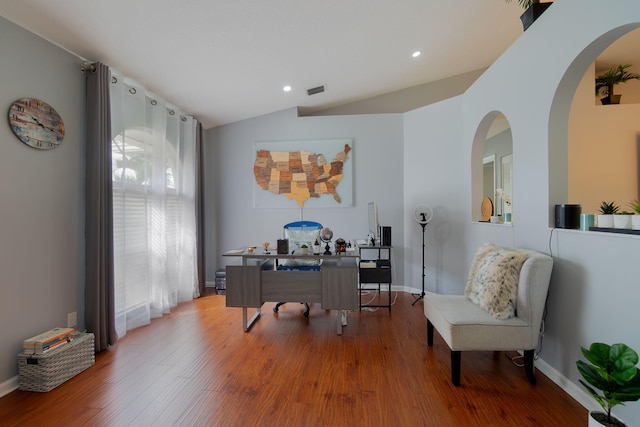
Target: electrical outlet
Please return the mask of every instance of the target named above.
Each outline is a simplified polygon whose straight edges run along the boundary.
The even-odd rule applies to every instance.
[[[77,312],[71,312],[73,313],[68,313],[67,318],[67,327],[72,328],[77,326]]]

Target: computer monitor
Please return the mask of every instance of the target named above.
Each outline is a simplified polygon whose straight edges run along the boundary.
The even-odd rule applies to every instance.
[[[369,235],[375,239],[375,242],[379,242],[379,224],[377,204],[374,202],[368,202],[368,225]]]

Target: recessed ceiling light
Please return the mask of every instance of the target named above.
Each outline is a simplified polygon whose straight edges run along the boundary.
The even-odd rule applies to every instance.
[[[287,85],[283,87],[283,90],[286,92],[290,92],[292,89],[293,88],[289,85]]]
[[[412,53],[412,57],[415,58],[419,57],[421,55],[421,51],[415,51]]]

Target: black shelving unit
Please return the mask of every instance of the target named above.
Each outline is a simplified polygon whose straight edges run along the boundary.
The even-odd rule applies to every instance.
[[[391,295],[392,274],[391,255],[392,246],[374,246],[362,245],[358,247],[360,256],[359,277],[359,306],[361,311],[363,307],[376,307],[387,308],[391,311],[392,300]],[[378,284],[378,292],[383,292],[380,285],[387,284],[388,303],[375,305],[370,304],[362,305],[362,292],[372,290],[369,288],[364,288],[364,284]],[[367,252],[372,252],[376,254],[374,259],[366,257]]]

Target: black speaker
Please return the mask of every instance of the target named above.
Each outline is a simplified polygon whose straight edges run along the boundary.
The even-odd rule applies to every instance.
[[[563,204],[559,205],[555,205],[555,228],[573,229],[577,229],[580,227],[580,223],[581,205],[575,204]]]
[[[380,245],[383,246],[391,246],[391,227],[389,226],[380,226]]]

